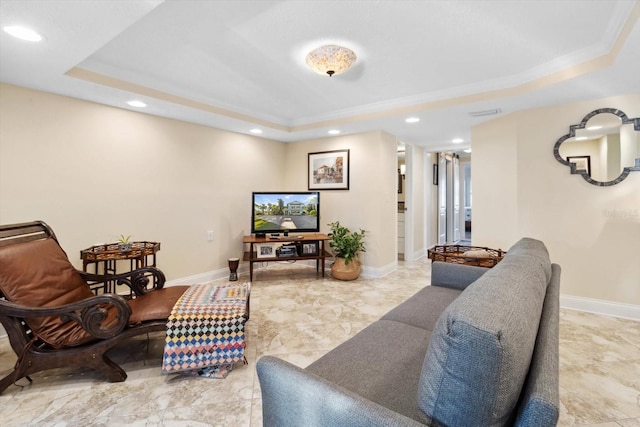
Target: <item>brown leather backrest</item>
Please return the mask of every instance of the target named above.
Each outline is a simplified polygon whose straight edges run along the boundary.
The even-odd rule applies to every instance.
[[[0,290],[9,301],[29,307],[55,307],[92,297],[93,293],[69,261],[66,255],[53,238],[15,244],[0,248]],[[27,323],[39,338],[56,348],[79,345],[92,339],[75,321],[63,323],[59,316],[27,319]]]

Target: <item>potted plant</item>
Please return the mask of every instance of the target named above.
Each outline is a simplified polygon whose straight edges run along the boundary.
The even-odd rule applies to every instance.
[[[130,240],[132,236],[131,235],[125,236],[121,234],[118,240],[118,245],[121,252],[125,252],[130,251],[132,246],[130,242]]]
[[[361,265],[358,256],[358,252],[367,252],[363,242],[365,235],[365,230],[360,229],[360,232],[353,232],[336,221],[332,223],[328,224],[331,228],[329,244],[333,251],[335,260],[331,267],[332,276],[337,279],[342,280],[353,280],[359,277],[361,270]]]

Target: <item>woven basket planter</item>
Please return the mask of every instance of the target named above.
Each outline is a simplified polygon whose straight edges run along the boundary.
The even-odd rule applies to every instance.
[[[438,261],[485,267],[491,268],[501,261],[506,254],[506,251],[484,247],[457,245],[437,245],[428,250],[428,257],[433,261]]]
[[[356,258],[352,260],[349,264],[346,264],[344,258],[336,258],[334,263],[332,264],[331,269],[332,276],[336,279],[345,281],[354,280],[358,278],[361,272],[361,266],[360,261]]]

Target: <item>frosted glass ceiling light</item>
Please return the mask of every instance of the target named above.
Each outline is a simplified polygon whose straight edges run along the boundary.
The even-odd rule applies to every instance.
[[[320,74],[326,74],[330,76],[340,74],[348,70],[356,62],[356,56],[353,51],[345,47],[334,45],[326,45],[317,48],[308,53],[306,57],[306,63],[311,69]]]

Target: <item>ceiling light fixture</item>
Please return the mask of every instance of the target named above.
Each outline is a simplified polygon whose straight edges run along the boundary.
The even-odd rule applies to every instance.
[[[345,47],[334,45],[324,45],[313,50],[306,55],[306,63],[311,69],[320,74],[326,74],[331,76],[343,73],[353,66],[356,60],[356,55],[352,50]]]
[[[479,111],[469,112],[468,115],[472,117],[479,117],[493,115],[500,114],[501,112],[501,108],[497,108],[495,109]]]
[[[137,108],[143,108],[147,106],[147,104],[142,101],[138,100],[132,100],[127,102],[128,105]]]
[[[6,26],[2,29],[7,33],[13,36],[22,40],[33,42],[38,42],[43,40],[43,36],[38,33],[37,32],[26,27],[20,26],[14,25],[16,26]]]
[[[331,129],[333,130],[329,130],[328,133],[332,135],[337,135],[341,133],[341,131],[336,129]]]
[[[460,143],[461,143],[465,141],[461,138],[454,138],[452,141],[452,142],[457,144]]]
[[[254,134],[261,134],[264,132],[260,129],[256,128],[252,129],[249,131]]]
[[[33,42],[38,42],[43,40],[44,38],[42,35],[31,29],[23,26],[13,25],[15,26],[6,26],[2,29],[7,33],[13,36],[22,40]]]
[[[407,123],[416,123],[420,122],[420,118],[416,117],[409,117],[405,119],[406,124]]]
[[[593,126],[587,127],[587,130],[597,130],[602,128],[602,126],[597,125]]]
[[[466,153],[470,153],[473,151],[470,149],[469,149],[462,150]]]

